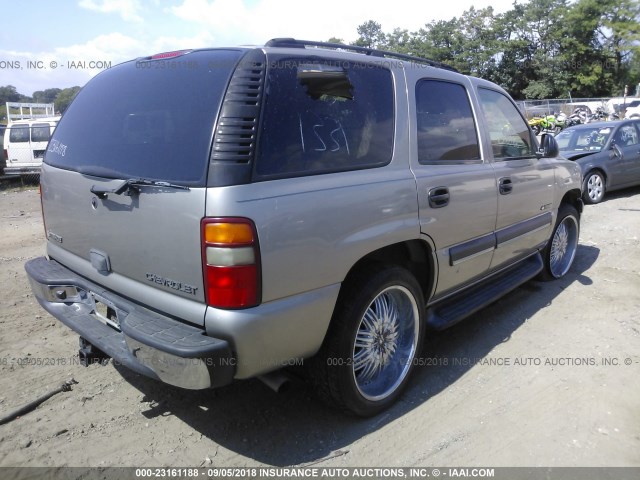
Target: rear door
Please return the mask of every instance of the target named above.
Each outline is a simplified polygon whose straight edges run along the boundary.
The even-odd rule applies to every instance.
[[[412,122],[411,139],[411,165],[416,177],[421,231],[435,243],[439,273],[435,296],[444,295],[484,274],[489,268],[495,244],[494,229],[496,219],[497,197],[494,172],[489,162],[484,161],[480,145],[480,137],[466,79],[456,76],[451,79],[416,78],[412,84],[416,102],[410,102],[410,114],[416,121]],[[416,73],[410,70],[406,74],[411,77]]]
[[[612,184],[616,185],[635,184],[640,182],[640,136],[638,128],[638,122],[634,122],[621,125],[615,133],[612,141],[617,145],[622,154],[621,158],[614,157],[613,159],[616,169],[612,171],[615,178],[610,179]]]
[[[98,75],[85,86],[63,116],[47,149],[41,179],[49,255],[78,273],[111,290],[192,322],[202,324],[205,310],[203,286],[200,224],[205,208],[206,181],[213,132],[221,102],[232,71],[242,53],[238,50],[214,50],[148,58],[120,65]],[[126,180],[138,178],[166,182],[184,188],[144,186],[115,192]]]
[[[26,165],[32,163],[32,156],[30,144],[30,128],[28,122],[20,122],[16,123],[12,123],[8,127],[9,132],[8,137],[8,141],[5,147],[7,151],[7,167],[16,167]]]
[[[31,148],[31,161],[34,167],[35,166],[41,165],[47,146],[48,142],[57,122],[37,122],[31,124],[30,132]]]

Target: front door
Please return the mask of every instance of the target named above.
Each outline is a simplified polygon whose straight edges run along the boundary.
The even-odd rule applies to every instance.
[[[478,88],[478,95],[489,134],[493,152],[493,165],[497,181],[498,199],[498,207],[496,226],[496,249],[491,264],[492,269],[506,265],[531,254],[549,239],[554,219],[554,182],[553,159],[539,159],[536,155],[536,144],[526,122],[517,108],[509,98],[501,92],[486,88]]]

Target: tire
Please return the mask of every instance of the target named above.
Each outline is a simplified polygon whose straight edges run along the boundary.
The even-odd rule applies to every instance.
[[[424,311],[422,291],[414,276],[403,268],[395,266],[379,266],[364,270],[348,279],[348,283],[343,285],[325,342],[313,362],[312,379],[321,398],[331,405],[363,417],[375,415],[393,404],[406,386],[421,348]]]
[[[562,204],[559,210],[558,215],[554,229],[548,244],[543,251],[544,270],[541,275],[541,280],[553,280],[565,276],[570,269],[574,261],[578,245],[580,222],[580,216],[576,209],[571,205],[567,204]]]
[[[596,204],[601,202],[605,194],[605,179],[603,173],[597,170],[595,170],[588,173],[585,177],[583,187],[583,200],[588,204]]]

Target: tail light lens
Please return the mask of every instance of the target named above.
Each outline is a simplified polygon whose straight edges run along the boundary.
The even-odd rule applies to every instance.
[[[253,307],[260,303],[261,291],[261,276],[259,250],[256,229],[252,221],[245,218],[204,218],[201,223],[202,252],[204,280],[207,303],[215,308],[236,309]]]

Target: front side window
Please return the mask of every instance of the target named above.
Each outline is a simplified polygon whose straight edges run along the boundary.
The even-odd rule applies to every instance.
[[[22,143],[29,142],[29,126],[26,124],[17,124],[10,127],[9,141],[13,143]]]
[[[535,150],[529,128],[516,107],[503,93],[483,88],[478,89],[480,102],[482,106],[486,125],[489,130],[493,153],[495,159],[514,159],[531,157],[535,155]]]
[[[372,65],[299,58],[271,62],[267,77],[266,90],[267,94],[259,142],[256,172],[259,177],[270,178],[309,175],[377,167],[390,163],[393,148],[394,110],[392,78],[390,70]]]
[[[474,119],[466,89],[461,85],[444,81],[430,80],[421,80],[416,87],[416,115],[418,150],[418,158],[420,163],[426,163],[457,160],[480,160],[480,152]]]

